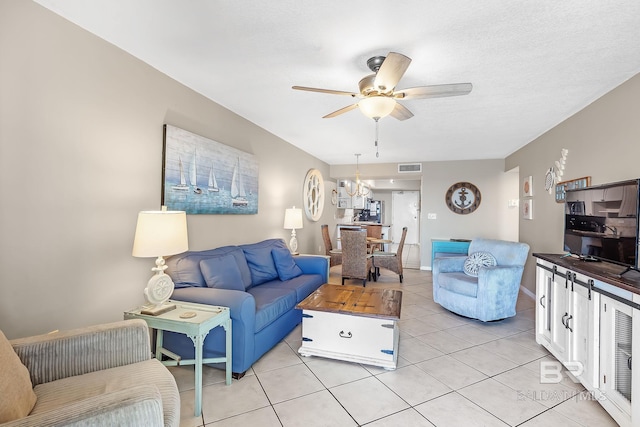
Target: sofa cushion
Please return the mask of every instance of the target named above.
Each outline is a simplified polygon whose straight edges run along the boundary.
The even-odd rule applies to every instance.
[[[273,248],[271,252],[279,278],[283,281],[290,280],[303,274],[302,270],[296,264],[290,251],[285,248]]]
[[[479,251],[470,254],[467,258],[464,263],[464,273],[470,276],[477,277],[481,267],[489,267],[496,266],[496,260],[494,256],[489,252]]]
[[[201,251],[188,251],[182,254],[172,256],[167,258],[166,263],[168,268],[166,272],[173,280],[176,288],[189,287],[208,287],[200,269],[200,260],[222,256],[229,254],[234,257],[241,274],[245,288],[251,286],[251,274],[242,249],[237,246],[225,246],[219,248]]]
[[[256,306],[255,321],[255,334],[266,327],[285,313],[295,308],[296,302],[296,294],[294,290],[279,286],[280,281],[274,281],[260,286],[253,287],[246,291],[254,297]]]
[[[243,250],[251,275],[251,286],[255,286],[278,278],[278,273],[271,253],[272,249],[279,247],[286,247],[283,240],[272,239],[252,244],[242,245],[239,247]]]
[[[200,260],[200,268],[204,278],[208,287],[220,289],[224,289],[244,291],[245,287],[241,275],[240,271],[232,254],[211,258]]]
[[[319,274],[304,274],[286,281],[276,281],[260,286],[269,286],[273,283],[274,286],[276,286],[293,290],[296,294],[296,299],[298,303],[300,302],[323,284],[327,282],[323,281],[323,276]]]
[[[440,273],[438,280],[438,285],[440,289],[444,289],[449,291],[455,293],[472,297],[477,297],[477,293],[478,287],[477,278],[472,276],[467,275],[461,272],[454,272],[450,273]]]
[[[0,332],[0,423],[2,423],[26,417],[31,411],[35,404],[37,399],[33,389],[29,373],[14,350],[11,344],[1,330]]]

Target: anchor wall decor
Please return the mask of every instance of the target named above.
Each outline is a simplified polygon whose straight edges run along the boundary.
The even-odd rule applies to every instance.
[[[445,201],[450,210],[458,214],[468,214],[474,211],[479,207],[481,200],[481,193],[475,185],[467,182],[458,182],[450,187],[447,192],[445,197]]]

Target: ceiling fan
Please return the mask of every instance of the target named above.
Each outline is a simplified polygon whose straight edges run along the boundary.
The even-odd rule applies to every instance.
[[[292,89],[307,91],[350,96],[354,98],[360,98],[359,102],[340,109],[324,116],[323,118],[332,118],[357,108],[365,115],[376,120],[389,115],[399,120],[405,120],[413,117],[413,113],[397,101],[404,100],[457,96],[469,94],[472,89],[472,83],[461,83],[421,86],[396,90],[396,86],[408,68],[411,61],[410,57],[391,51],[387,56],[374,56],[367,61],[367,65],[374,74],[366,75],[359,83],[359,93],[336,90],[297,86],[293,86]]]

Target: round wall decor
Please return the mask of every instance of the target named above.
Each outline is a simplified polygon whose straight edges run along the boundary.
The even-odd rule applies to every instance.
[[[468,214],[474,211],[479,207],[481,200],[481,193],[475,185],[467,182],[458,182],[450,187],[447,192],[445,197],[445,201],[450,210],[458,214]]]
[[[309,220],[318,221],[322,215],[324,204],[324,184],[322,176],[319,170],[315,169],[310,169],[307,174],[304,181],[303,200],[306,215]]]

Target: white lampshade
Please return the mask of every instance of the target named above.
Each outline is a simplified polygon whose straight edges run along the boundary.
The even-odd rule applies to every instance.
[[[284,225],[284,229],[299,229],[303,228],[303,221],[302,210],[294,207],[292,208],[287,208],[285,212]]]
[[[368,117],[373,119],[385,117],[391,113],[395,107],[396,101],[392,98],[384,96],[369,96],[358,102],[358,106],[363,114]]]
[[[186,212],[182,211],[163,211],[143,211],[139,212],[133,247],[132,255],[136,257],[153,257],[173,255],[184,252],[188,250],[188,237],[186,216]]]

